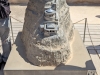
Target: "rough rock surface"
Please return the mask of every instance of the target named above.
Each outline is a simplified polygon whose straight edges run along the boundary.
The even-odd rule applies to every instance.
[[[28,60],[35,65],[40,66],[56,66],[68,60],[70,56],[71,53],[69,43],[70,45],[69,41],[72,39],[73,35],[73,27],[72,23],[70,19],[69,8],[67,4],[66,5],[66,0],[58,0],[57,7],[58,5],[57,10],[59,18],[58,21],[59,26],[59,30],[57,31],[57,35],[52,36],[48,37],[44,37],[42,33],[41,33],[39,28],[40,24],[43,20],[44,11],[45,11],[44,7],[46,2],[51,1],[49,0],[30,0],[28,3],[27,9],[26,10],[25,21],[22,34],[22,39],[24,44],[26,48],[26,52]]]

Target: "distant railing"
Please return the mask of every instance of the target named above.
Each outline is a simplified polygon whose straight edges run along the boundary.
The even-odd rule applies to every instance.
[[[100,58],[98,53],[94,46],[90,32],[89,26],[88,23],[87,18],[85,18],[81,20],[76,22],[77,23],[72,23],[75,24],[76,24],[84,20],[85,20],[84,27],[84,31],[83,42],[85,42],[85,37],[86,39],[85,35],[86,37],[86,29],[87,29],[89,34],[90,40],[94,49],[96,52],[99,58]]]
[[[85,42],[85,39],[87,26],[88,22],[87,24],[87,18],[85,18],[83,19],[78,21],[72,24],[77,24],[82,21],[85,20],[84,25],[84,31],[83,42]],[[14,44],[14,39],[13,32],[12,23],[11,18],[12,18],[21,23],[23,23],[23,22],[11,16],[10,17],[10,21],[11,27],[12,39]],[[74,27],[75,29],[75,26]]]
[[[12,37],[13,42],[12,45],[13,45],[15,40],[14,39],[13,31],[12,20],[11,21],[12,18],[17,21],[21,23],[24,23],[19,20],[11,16],[9,16],[10,26]]]
[[[85,39],[87,26],[88,22],[87,24],[87,18],[85,18],[83,19],[78,21],[72,24],[76,24],[84,20],[85,21],[84,24],[84,31],[83,42],[85,42]],[[75,27],[75,26],[74,25],[74,27]]]

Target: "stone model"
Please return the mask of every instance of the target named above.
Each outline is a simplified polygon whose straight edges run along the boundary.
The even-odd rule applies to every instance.
[[[71,52],[70,48],[71,48],[69,44],[70,44],[70,40],[72,40],[73,36],[73,25],[70,18],[69,9],[68,5],[66,4],[66,0],[30,0],[28,4],[28,6],[26,10],[25,21],[22,34],[22,39],[26,49],[26,52],[28,60],[35,65],[40,66],[56,66],[69,60],[70,54],[71,56]]]

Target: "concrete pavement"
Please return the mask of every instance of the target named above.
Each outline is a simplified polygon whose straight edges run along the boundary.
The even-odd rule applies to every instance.
[[[100,6],[70,6],[70,13],[73,24],[74,23],[84,18],[88,18],[88,23],[91,24],[100,24]],[[24,22],[24,20],[25,10],[27,6],[23,5],[11,5],[11,12],[12,10],[11,17],[12,15],[15,19],[16,18],[21,21]],[[16,22],[14,19],[13,22]],[[83,22],[84,24],[84,21]]]
[[[70,11],[72,22],[75,23],[75,22],[80,20],[84,18],[88,18],[88,23],[91,24],[100,24],[100,6],[70,6]],[[84,24],[84,21],[83,22]]]

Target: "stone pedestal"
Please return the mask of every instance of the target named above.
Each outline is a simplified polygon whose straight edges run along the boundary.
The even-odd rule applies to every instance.
[[[70,60],[69,60],[64,64],[62,64],[58,66],[43,66],[45,67],[36,66],[32,64],[26,59],[25,48],[20,38],[21,34],[22,33],[19,33],[16,39],[15,43],[12,48],[12,50],[9,57],[4,69],[4,75],[87,75],[89,69],[90,70],[94,70],[95,72],[95,69],[91,59],[87,51],[87,50],[83,44],[82,40],[77,30],[74,30],[74,39],[69,42],[71,42],[70,47],[71,45],[71,52],[72,52]],[[35,61],[34,59],[33,61]]]

